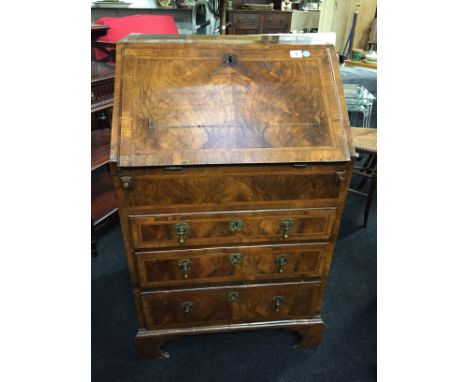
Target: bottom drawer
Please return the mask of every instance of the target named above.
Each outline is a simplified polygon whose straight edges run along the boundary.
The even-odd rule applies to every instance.
[[[141,297],[147,329],[172,328],[176,327],[210,325],[225,323],[236,323],[293,319],[309,318],[319,312],[320,282],[302,282],[298,283],[286,283],[246,285],[157,291],[141,293]]]

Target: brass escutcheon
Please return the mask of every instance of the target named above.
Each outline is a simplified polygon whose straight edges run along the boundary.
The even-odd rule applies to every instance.
[[[183,260],[179,262],[178,266],[179,270],[183,272],[184,274],[184,278],[188,278],[188,271],[191,270],[192,265],[192,261],[187,259],[188,260]]]
[[[236,265],[236,264],[240,264],[242,259],[242,255],[239,253],[235,253],[230,255],[230,263]]]
[[[274,304],[274,312],[279,312],[279,308],[280,306],[284,301],[284,297],[282,296],[274,296],[272,300]]]
[[[283,238],[286,239],[288,238],[288,233],[291,229],[292,230],[294,223],[294,219],[290,218],[285,218],[281,220],[279,226],[281,231],[282,229],[283,233]]]
[[[244,225],[244,223],[242,220],[238,219],[234,219],[230,221],[230,230],[233,232],[240,232],[242,229]]]
[[[277,256],[275,260],[275,264],[277,265],[277,269],[279,273],[283,273],[284,271],[284,266],[287,264],[288,260],[288,256],[286,255],[279,255],[281,256]]]
[[[186,313],[189,313],[193,311],[194,306],[193,302],[189,301],[185,301],[187,302],[183,302],[181,305],[182,310]]]
[[[240,293],[239,292],[231,291],[233,292],[229,292],[228,297],[229,302],[236,302],[238,301],[240,297]]]
[[[175,231],[179,238],[178,240],[180,244],[184,244],[185,242],[185,235],[189,232],[190,228],[188,223],[184,222],[180,223],[176,223],[175,226]]]

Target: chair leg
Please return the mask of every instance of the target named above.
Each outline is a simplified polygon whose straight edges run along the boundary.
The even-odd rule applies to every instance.
[[[368,221],[368,216],[374,199],[377,191],[377,176],[376,174],[371,178],[371,182],[369,191],[366,204],[364,215],[364,227],[367,227]]]
[[[376,156],[373,154],[369,154],[369,155],[364,164],[362,167],[364,168],[362,169],[374,169],[375,167]],[[357,190],[362,190],[366,183],[368,179],[367,177],[363,177],[358,187],[357,186]],[[369,173],[371,172],[369,171],[365,171]]]
[[[91,253],[92,257],[96,257],[97,255],[96,241],[95,232],[95,228],[93,222],[91,222]]]

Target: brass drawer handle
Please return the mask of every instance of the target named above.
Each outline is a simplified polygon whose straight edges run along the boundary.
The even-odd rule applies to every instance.
[[[94,91],[95,90],[91,90],[91,101],[97,100],[96,99],[96,95]]]
[[[276,264],[278,269],[277,269],[279,273],[283,273],[284,272],[284,268],[288,261],[288,256],[286,255],[279,255],[281,256],[277,256],[275,260],[275,264]]]
[[[192,261],[190,260],[183,260],[179,262],[178,267],[181,272],[183,272],[184,276],[183,276],[184,278],[188,278],[188,271],[190,271],[192,266]]]
[[[279,312],[279,308],[280,306],[284,301],[284,297],[282,296],[276,296],[273,298],[274,308],[274,312]]]
[[[286,239],[288,238],[288,233],[291,229],[292,230],[294,223],[294,219],[290,218],[285,218],[280,221],[280,226],[279,224],[280,230],[284,231],[283,232],[283,238]]]
[[[183,302],[181,305],[182,310],[186,313],[189,313],[193,311],[194,306],[193,302],[189,301],[185,301],[187,302]]]
[[[237,302],[240,298],[240,293],[238,292],[229,292],[228,297],[229,302]]]
[[[244,223],[242,220],[238,219],[234,219],[230,221],[230,230],[233,232],[239,232],[243,229]]]
[[[239,264],[240,264],[242,259],[242,255],[240,253],[230,254],[230,263],[234,265]]]
[[[189,232],[190,228],[188,223],[183,222],[181,223],[176,223],[175,226],[175,231],[179,238],[178,240],[180,244],[184,244],[185,242],[185,235]]]

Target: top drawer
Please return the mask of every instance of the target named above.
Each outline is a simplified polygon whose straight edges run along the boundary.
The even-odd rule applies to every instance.
[[[342,165],[313,165],[302,168],[297,168],[290,166],[229,166],[189,167],[179,171],[170,171],[159,168],[122,170],[121,175],[127,205],[130,214],[170,213],[208,211],[319,207],[336,207],[341,186],[341,179],[346,167]]]

